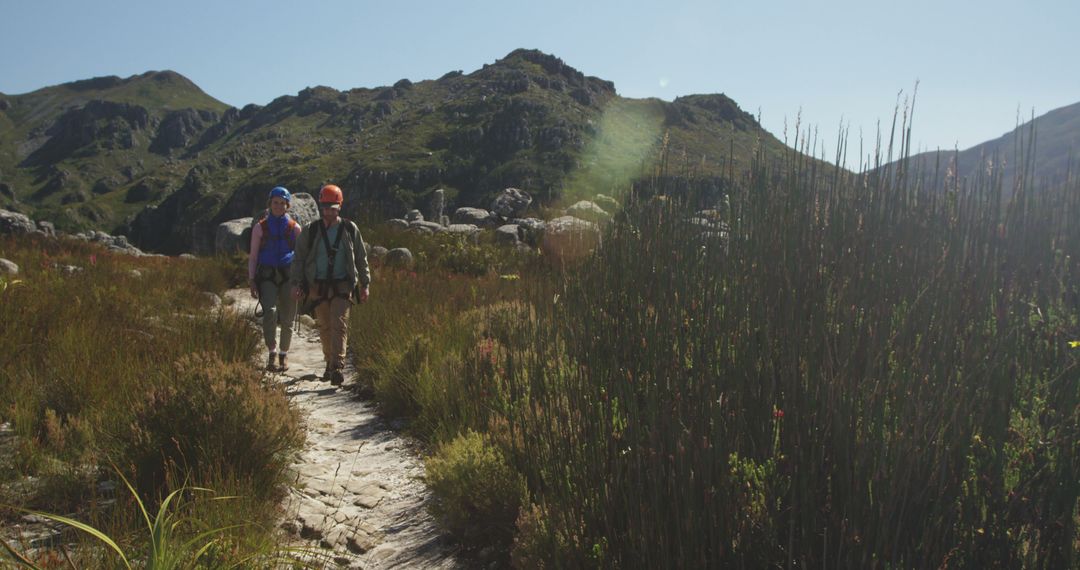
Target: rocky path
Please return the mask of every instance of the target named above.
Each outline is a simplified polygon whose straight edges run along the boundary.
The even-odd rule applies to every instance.
[[[294,489],[285,501],[283,527],[298,538],[300,545],[333,550],[330,557],[343,568],[460,568],[452,545],[440,532],[426,508],[429,493],[422,479],[424,470],[413,443],[377,416],[372,405],[356,398],[349,389],[351,370],[346,368],[346,383],[340,388],[318,379],[324,367],[316,330],[302,324],[299,333],[294,333],[289,355],[290,369],[273,377],[284,384],[291,399],[305,416],[308,443],[293,466],[296,478]],[[254,320],[255,302],[245,290],[229,291],[234,307]]]

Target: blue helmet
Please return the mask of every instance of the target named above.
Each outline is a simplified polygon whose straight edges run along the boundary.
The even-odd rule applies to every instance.
[[[269,194],[269,199],[277,197],[284,199],[287,203],[291,203],[291,195],[289,191],[284,187],[279,186],[272,189]]]

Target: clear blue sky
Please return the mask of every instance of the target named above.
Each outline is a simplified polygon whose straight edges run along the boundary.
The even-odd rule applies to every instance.
[[[916,150],[967,148],[1013,129],[1019,112],[1024,118],[1080,101],[1080,76],[1078,69],[1080,6],[1079,0],[889,0],[757,1],[515,0],[312,0],[301,2],[235,0],[167,2],[152,0],[0,0],[0,92],[16,94],[59,83],[103,75],[128,76],[150,70],[172,69],[188,77],[213,96],[231,105],[261,104],[316,84],[342,89],[388,85],[400,79],[434,79],[451,70],[473,71],[519,47],[541,49],[585,73],[613,81],[620,95],[637,98],[724,92],[753,115],[761,114],[764,126],[782,139],[786,122],[790,138],[799,112],[804,127],[814,125],[830,150],[842,120],[850,126],[852,148],[857,149],[860,130],[869,145],[879,120],[887,127],[899,92],[909,95],[918,80],[913,140]]]

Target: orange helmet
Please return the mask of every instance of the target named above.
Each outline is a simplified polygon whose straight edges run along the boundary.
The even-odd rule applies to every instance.
[[[331,184],[327,184],[322,187],[320,191],[319,198],[319,203],[332,203],[340,205],[343,203],[343,194],[341,190],[338,186]]]

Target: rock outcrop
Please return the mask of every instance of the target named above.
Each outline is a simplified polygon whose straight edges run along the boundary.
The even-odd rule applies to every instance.
[[[488,210],[471,207],[463,207],[456,209],[452,217],[453,224],[469,224],[481,227],[486,227],[494,225],[498,222]]]
[[[566,211],[567,215],[584,220],[592,222],[602,222],[607,221],[611,217],[609,213],[604,210],[595,203],[591,201],[582,200],[568,207]]]
[[[6,210],[0,210],[0,234],[13,235],[32,233],[37,229],[35,224],[30,218],[23,214]]]
[[[503,190],[492,202],[490,209],[493,213],[507,219],[521,217],[533,201],[531,196],[526,192],[519,189],[510,187]]]
[[[246,252],[250,243],[250,231],[254,221],[254,217],[246,217],[223,222],[217,226],[215,237],[215,253],[227,255],[238,252]],[[243,239],[245,235],[249,236],[247,240]]]
[[[546,227],[541,243],[541,248],[544,254],[562,260],[571,260],[580,258],[588,254],[600,244],[600,234],[599,227],[595,223],[570,216],[563,216],[547,222]]]

